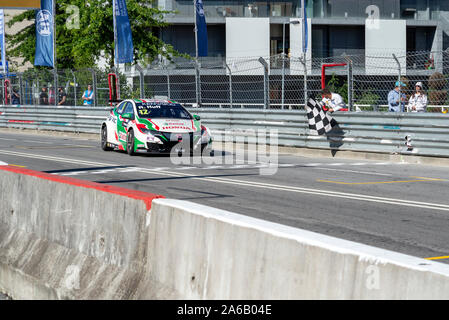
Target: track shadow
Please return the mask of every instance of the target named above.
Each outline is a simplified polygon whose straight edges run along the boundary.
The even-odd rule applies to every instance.
[[[173,187],[169,189],[171,189],[180,191],[188,193],[193,193],[205,195],[205,196],[188,197],[184,197],[178,198],[176,199],[183,200],[191,200],[206,199],[225,198],[230,198],[234,197],[234,196],[223,194],[214,193],[191,189],[179,188]]]
[[[183,180],[203,178],[226,177],[231,177],[254,176],[258,176],[258,174],[218,174],[220,175],[214,174],[216,175],[203,175],[181,176],[174,176],[153,178],[133,179],[115,180],[97,181],[93,181],[95,182],[104,184],[123,183],[145,182],[156,181],[164,181],[179,180]]]
[[[332,130],[327,133],[326,137],[329,143],[329,148],[330,146],[332,156],[334,157],[337,153],[338,152],[340,147],[344,145],[343,139],[345,134],[343,130],[340,127],[338,123],[332,128]]]
[[[137,151],[134,156],[149,157],[162,158],[166,158],[171,156],[171,154],[169,153],[156,153]],[[213,155],[202,155],[202,157],[207,157],[211,156],[215,157],[220,156],[232,155],[232,153],[230,152],[218,150],[214,150]],[[127,154],[126,151],[120,150],[118,150],[114,151],[123,154]],[[193,156],[197,156],[199,155],[195,155]]]
[[[100,170],[115,169],[126,168],[130,168],[135,166],[105,166],[103,167],[98,167],[78,168],[73,168],[67,169],[55,170],[43,171],[46,173],[53,174],[71,172],[75,172],[73,171],[80,172],[91,171]]]

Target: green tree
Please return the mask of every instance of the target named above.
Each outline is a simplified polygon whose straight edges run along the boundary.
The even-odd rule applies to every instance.
[[[112,0],[99,1],[71,0],[58,0],[56,11],[57,68],[79,68],[92,67],[100,57],[104,57],[111,68],[114,63],[114,38],[113,23]],[[152,61],[159,54],[168,57],[180,55],[171,45],[166,44],[155,35],[154,30],[168,26],[163,19],[163,14],[170,12],[160,10],[152,6],[153,0],[127,0],[128,13],[130,19],[133,38],[134,52],[134,60],[144,64],[148,61]],[[33,23],[16,34],[7,36],[8,48],[8,56],[20,57],[29,62],[34,63],[36,37],[35,32],[35,24]],[[35,21],[35,10],[29,10],[12,18],[8,23],[9,28],[20,21]],[[79,28],[67,28],[67,22],[74,13],[69,6],[77,6],[79,10]]]

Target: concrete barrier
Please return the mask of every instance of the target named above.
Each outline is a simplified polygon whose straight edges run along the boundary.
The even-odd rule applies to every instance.
[[[146,221],[152,200],[162,196],[43,173],[10,166],[0,166],[0,266],[0,290],[17,299],[69,299],[129,299],[138,296],[139,284],[145,282],[144,268],[147,257],[147,242]]]
[[[187,202],[167,199],[157,199],[152,203],[149,245],[152,259],[148,260],[150,273],[185,299],[449,299],[449,266],[439,263],[298,229]],[[156,245],[161,241],[170,245],[163,247]]]
[[[443,264],[314,233],[184,201],[164,199],[157,195],[134,191],[7,166],[0,166],[0,200],[2,204],[0,211],[0,290],[17,299],[449,299],[449,266]]]

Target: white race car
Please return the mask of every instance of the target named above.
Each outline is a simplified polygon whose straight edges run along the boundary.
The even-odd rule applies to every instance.
[[[189,113],[181,104],[168,100],[140,99],[131,99],[123,101],[112,110],[107,118],[101,125],[101,147],[104,151],[115,150],[125,150],[129,155],[133,155],[137,152],[168,153],[175,151],[180,155],[187,152],[191,154],[202,154],[206,151],[212,154],[212,140],[209,129],[201,124],[200,117]]]

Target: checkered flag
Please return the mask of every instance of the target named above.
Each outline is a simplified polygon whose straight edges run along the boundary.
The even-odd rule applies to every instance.
[[[337,123],[330,115],[330,114],[322,110],[322,105],[314,99],[310,98],[306,106],[306,110],[309,124],[309,129],[310,135],[322,135],[329,132]]]

